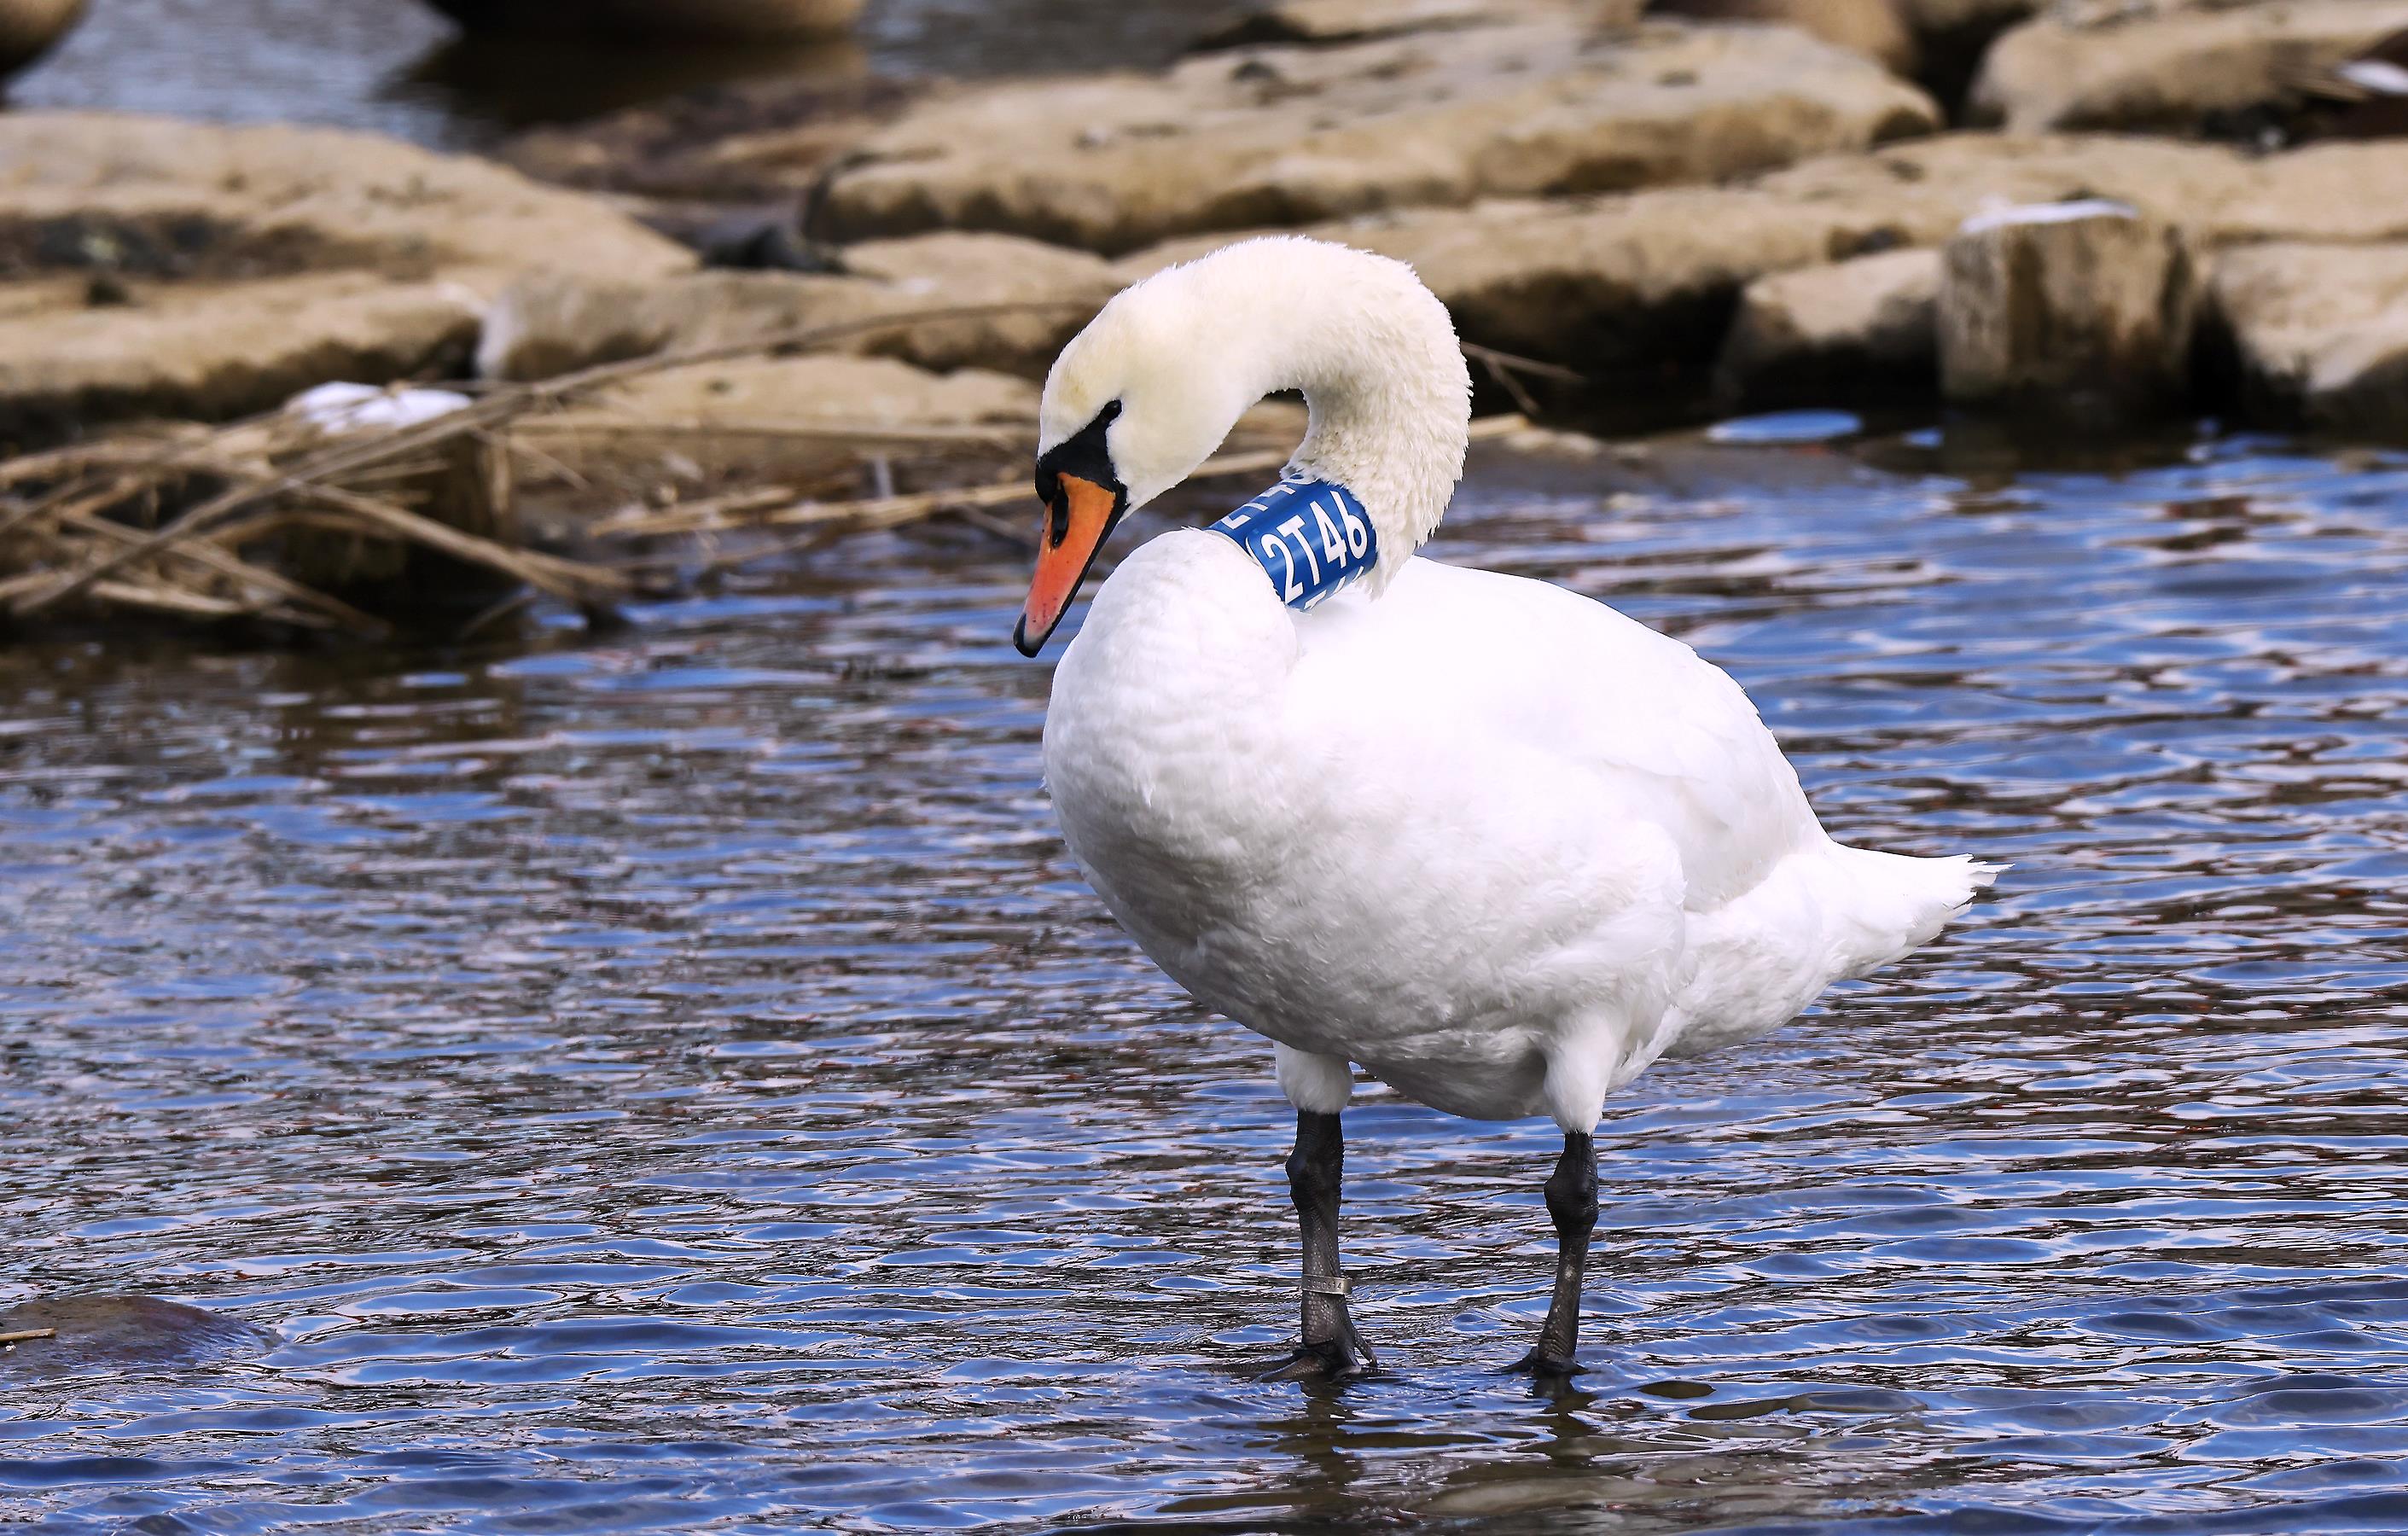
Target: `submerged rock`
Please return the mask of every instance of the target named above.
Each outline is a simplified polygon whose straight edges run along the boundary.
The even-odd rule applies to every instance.
[[[843,251],[844,273],[818,275],[712,271],[639,284],[551,272],[528,276],[506,290],[487,314],[479,357],[480,372],[497,379],[539,379],[595,364],[665,351],[730,344],[785,331],[940,308],[1023,304],[1046,308],[945,320],[829,339],[827,350],[891,355],[937,370],[976,366],[1040,377],[1061,347],[1121,285],[1110,265],[1094,255],[1005,236],[943,233],[903,240],[865,242]]]
[[[0,1346],[0,1381],[91,1370],[183,1365],[264,1347],[271,1337],[263,1329],[222,1313],[145,1296],[82,1296],[37,1299],[0,1311],[0,1333],[48,1328],[54,1336]]]
[[[85,9],[85,0],[0,0],[0,75],[12,74],[36,62],[56,45],[80,20]]]
[[[262,409],[332,378],[373,382],[462,366],[475,345],[483,302],[519,274],[546,266],[649,280],[690,268],[692,254],[600,204],[471,159],[438,155],[368,135],[279,127],[222,127],[145,117],[31,113],[0,115],[0,437],[42,437],[103,419],[149,414],[215,420]]]
[[[426,0],[430,5],[469,30],[540,33],[594,33],[619,36],[735,40],[771,39],[829,35],[850,29],[861,11],[863,0]]]
[[[1760,277],[1746,287],[1716,366],[1716,396],[1730,405],[1756,408],[1928,392],[1937,375],[1935,313],[1941,277],[1941,254],[1930,248],[1899,250]]]
[[[2207,290],[2207,342],[2251,418],[2398,438],[2408,436],[2408,244],[2337,245],[2277,242],[2235,248],[2215,258]]]
[[[2023,132],[2074,128],[2242,133],[2251,126],[2244,115],[2296,100],[2295,83],[2302,74],[2337,65],[2386,36],[2408,27],[2408,0],[2184,0],[2180,3],[2061,7],[2006,33],[1990,47],[1967,107],[1970,120]]]
[[[811,232],[838,241],[949,228],[1001,230],[1111,253],[1182,233],[1297,223],[1385,208],[1461,205],[1486,194],[1549,195],[1712,179],[1931,130],[1938,113],[1927,96],[1861,57],[1784,28],[1650,26],[1598,35],[1567,16],[1339,46],[1255,48],[1194,57],[1162,75],[1028,81],[939,91],[862,141],[853,164],[831,179]]]
[[[1996,210],[1972,219],[1944,246],[1938,309],[1938,349],[1943,395],[1954,402],[2079,410],[2147,409],[2174,403],[2187,388],[2196,297],[2192,259],[2179,232],[2118,203],[2088,200]]]

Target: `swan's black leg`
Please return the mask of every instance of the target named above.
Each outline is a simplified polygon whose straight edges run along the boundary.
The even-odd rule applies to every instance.
[[[1289,1361],[1270,1373],[1276,1377],[1355,1376],[1376,1369],[1376,1359],[1354,1329],[1349,1306],[1348,1286],[1339,1260],[1339,1212],[1342,1173],[1342,1141],[1339,1113],[1298,1111],[1296,1146],[1285,1163],[1301,1235],[1301,1342]]]
[[[1585,1260],[1598,1213],[1596,1162],[1593,1137],[1587,1133],[1566,1132],[1564,1151],[1544,1187],[1546,1204],[1558,1238],[1558,1259],[1551,1304],[1536,1347],[1514,1367],[1544,1375],[1567,1375],[1576,1371],[1575,1357]]]

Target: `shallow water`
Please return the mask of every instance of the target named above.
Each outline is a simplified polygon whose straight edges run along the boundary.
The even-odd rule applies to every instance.
[[[1522,1351],[1544,1301],[1549,1127],[1457,1123],[1369,1088],[1348,1116],[1348,1256],[1387,1375],[1340,1392],[1253,1382],[1293,1327],[1291,1221],[1279,1166],[1291,1124],[1255,1039],[1189,1006],[1103,917],[1057,845],[1035,775],[1045,673],[1007,645],[1024,556],[964,528],[856,541],[729,596],[645,610],[631,634],[344,659],[64,646],[0,653],[0,1306],[47,1290],[168,1296],[265,1329],[264,1342],[45,1371],[30,1345],[0,1371],[0,1518],[37,1531],[1037,1529],[1068,1519],[1170,1529],[2311,1531],[2408,1529],[2408,1278],[2402,1278],[2403,704],[2408,704],[2408,462],[2223,440],[2143,470],[2013,472],[1994,447],[1920,440],[1537,463],[1484,455],[1440,552],[1570,583],[1689,639],[1750,686],[1835,831],[1886,847],[2014,860],[2000,895],[1928,950],[1751,1049],[1655,1069],[1612,1105],[1598,1139],[1603,1207],[1579,1385],[1555,1397],[1492,1371]]]
[[[1173,55],[1207,15],[1177,6],[1127,5],[1124,0],[871,0],[850,37],[789,45],[710,46],[652,40],[638,45],[462,37],[438,13],[414,0],[90,0],[86,21],[49,57],[6,88],[11,106],[162,112],[218,121],[308,122],[367,129],[445,148],[484,148],[527,125],[577,120],[674,93],[770,75],[835,79],[864,74],[974,76],[1154,66]]]

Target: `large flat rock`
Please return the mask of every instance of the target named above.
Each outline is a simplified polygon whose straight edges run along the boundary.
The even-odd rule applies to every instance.
[[[1918,61],[1917,42],[1905,16],[1894,0],[1655,0],[1653,8],[1657,14],[1684,16],[1700,20],[1743,21],[1795,26],[1826,41],[1870,58],[1894,72],[1912,76]]]
[[[513,436],[588,481],[644,483],[661,478],[798,477],[807,481],[838,472],[884,450],[917,456],[951,446],[996,453],[1034,429],[1039,392],[1028,380],[975,369],[939,374],[888,358],[813,353],[786,358],[752,357],[663,369],[597,394],[571,409],[517,423]]]
[[[224,127],[144,117],[32,113],[0,115],[0,437],[45,436],[96,420],[144,413],[217,419],[271,406],[299,388],[337,377],[378,382],[466,361],[485,302],[520,274],[549,267],[643,281],[688,270],[692,255],[601,204],[475,160],[436,154],[372,136],[283,127]]]
[[[1105,252],[1124,252],[1178,234],[1304,223],[1383,208],[1463,205],[1486,195],[1542,196],[1711,180],[1930,131],[1938,121],[1930,99],[1862,57],[1786,28],[1659,24],[1598,31],[1570,14],[1326,47],[1266,46],[1199,55],[1160,75],[1039,80],[939,91],[862,141],[856,164],[830,179],[814,231],[842,241],[945,228],[1000,230]]]
[[[973,366],[1040,378],[1060,349],[1122,284],[1110,264],[1092,254],[1000,235],[948,233],[856,245],[845,251],[843,274],[709,271],[645,282],[557,271],[530,274],[511,285],[489,309],[479,354],[480,372],[499,379],[538,379],[605,362],[666,351],[731,345],[781,333],[942,309],[1001,309],[827,338],[825,351],[888,355],[939,371]]]
[[[2021,131],[2087,128],[2184,132],[2240,128],[2233,116],[2281,102],[2302,74],[2334,65],[2408,25],[2408,0],[2189,0],[2186,3],[2059,6],[2000,36],[1988,50],[1969,102],[1969,120]]]

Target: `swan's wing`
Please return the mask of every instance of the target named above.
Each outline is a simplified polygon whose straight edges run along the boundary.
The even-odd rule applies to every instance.
[[[1298,623],[1305,644],[1290,696],[1305,722],[1354,760],[1352,770],[1396,781],[1426,774],[1429,816],[1471,795],[1509,810],[1502,821],[1536,841],[1557,836],[1609,839],[1641,822],[1660,831],[1679,857],[1689,909],[1706,912],[1756,886],[1783,857],[1823,835],[1792,768],[1739,684],[1692,651],[1598,602],[1541,581],[1413,560],[1377,601],[1335,601]]]

